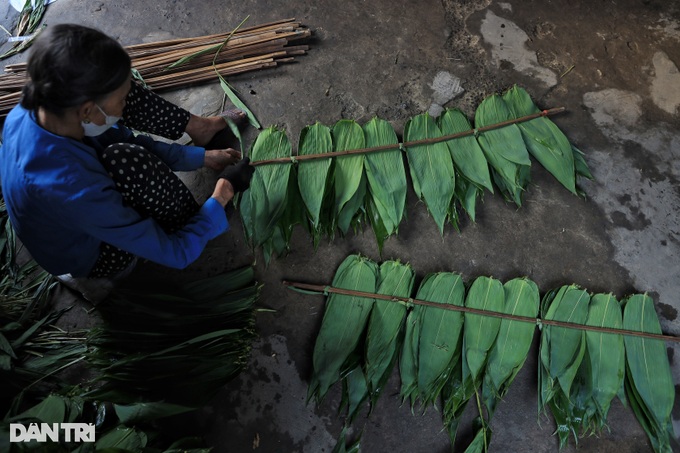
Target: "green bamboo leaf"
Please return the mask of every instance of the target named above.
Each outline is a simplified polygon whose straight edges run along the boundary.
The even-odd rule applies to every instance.
[[[500,327],[501,318],[465,313],[464,345],[466,360],[473,380],[476,381],[485,367],[488,353],[495,341]],[[487,277],[478,277],[469,288],[465,301],[465,307],[488,311],[503,312],[505,303],[505,296],[502,283],[495,279]]]
[[[493,193],[493,188],[489,172],[488,163],[480,146],[473,136],[466,136],[451,140],[446,142],[450,151],[455,167],[462,176],[480,188],[485,188]],[[472,128],[466,116],[459,110],[448,109],[438,118],[438,124],[441,130],[444,135],[451,135],[463,132],[470,131]]]
[[[595,429],[599,430],[604,427],[611,403],[623,384],[625,372],[625,355],[624,340],[622,335],[609,334],[587,331],[586,337],[588,356],[590,362],[591,374],[592,401],[588,411],[588,418],[596,416],[593,422]],[[586,325],[617,329],[622,329],[622,315],[620,304],[612,294],[595,294],[591,299]]]
[[[469,444],[464,453],[486,453],[490,434],[486,428],[480,428],[476,433],[471,443]]]
[[[289,250],[289,244],[295,226],[299,224],[306,224],[307,218],[302,197],[299,190],[297,170],[294,166],[291,166],[289,175],[287,191],[286,189],[285,207],[270,239],[263,244],[263,252],[266,266],[273,255],[284,256]]]
[[[390,234],[387,229],[384,223],[374,199],[368,195],[365,205],[366,211],[366,216],[370,222],[376,238],[379,253],[381,253],[385,241],[389,238]]]
[[[365,167],[368,183],[368,190],[382,225],[386,231],[388,236],[396,233],[399,225],[404,215],[404,211],[407,187],[405,170],[401,153],[394,150],[372,153],[368,153],[365,157]],[[374,118],[363,126],[366,142],[366,147],[370,148],[388,145],[394,145],[398,148],[398,139],[391,125],[386,121],[378,118]],[[380,243],[379,232],[375,231]]]
[[[229,293],[252,285],[255,280],[254,268],[251,266],[246,266],[225,273],[181,285],[181,290],[186,294],[191,294],[192,299],[204,302],[209,303],[209,307],[216,307],[215,299],[223,299],[224,302],[230,302],[224,299]],[[168,310],[165,305],[162,310]]]
[[[173,69],[183,65],[200,56],[214,53],[220,50],[228,41],[231,35],[223,42],[215,45],[201,50],[185,56],[168,65],[166,69]]]
[[[307,209],[311,225],[314,230],[318,229],[321,215],[321,209],[324,198],[328,175],[331,167],[332,159],[322,159],[301,161],[298,168],[298,184],[301,196]],[[330,130],[327,126],[317,123],[315,125],[305,127],[300,134],[299,145],[299,154],[304,155],[325,153],[334,151]]]
[[[407,310],[404,304],[379,299],[375,301],[368,325],[365,362],[365,370],[369,388],[374,402],[388,379],[400,348],[402,328],[404,324]],[[402,264],[397,261],[387,261],[380,265],[379,275],[378,294],[400,297],[407,297],[411,295],[415,276],[412,268],[406,264]]]
[[[257,119],[251,110],[243,103],[229,83],[218,73],[217,73],[220,83],[220,85],[227,96],[235,107],[236,107],[243,111],[246,115],[250,124],[257,129],[261,129],[261,126]]]
[[[399,368],[401,381],[400,396],[403,401],[410,400],[412,409],[417,396],[418,384],[418,356],[420,333],[421,319],[423,311],[420,306],[416,306],[407,316],[403,347],[400,355]]]
[[[366,187],[364,171],[364,154],[337,157],[335,161],[334,183],[335,191],[335,213],[338,226],[344,235],[347,231],[351,222],[359,208],[363,203]],[[333,151],[342,151],[365,148],[365,140],[363,130],[354,120],[340,120],[332,127]]]
[[[362,173],[359,181],[359,185],[356,191],[350,199],[341,209],[337,216],[337,225],[342,234],[346,234],[350,227],[353,226],[358,227],[364,217],[365,208],[364,207],[367,190],[367,178],[365,173]]]
[[[318,403],[322,400],[330,387],[340,379],[341,370],[345,362],[358,345],[364,331],[373,303],[372,299],[336,294],[331,294],[328,298],[320,330],[316,340],[313,356],[313,375],[309,390],[309,397],[314,396]],[[350,255],[343,261],[335,275],[332,285],[339,288],[375,293],[378,274],[378,266],[373,262],[357,255]]]
[[[574,156],[568,139],[556,125],[548,117],[540,117],[527,121],[518,123],[523,138],[529,152],[564,186],[571,192],[576,194],[575,179]],[[519,118],[540,112],[524,89],[515,86],[503,95],[503,99],[509,108],[514,118]]]
[[[504,127],[487,131],[479,134],[478,141],[489,163],[493,169],[494,180],[506,197],[514,201],[520,207],[522,193],[529,179],[530,159],[520,131],[517,125],[510,125]],[[475,127],[480,128],[512,119],[512,114],[503,99],[497,95],[492,95],[483,100],[475,114]]]
[[[440,231],[443,235],[444,224],[449,212],[455,189],[455,175],[452,159],[446,143],[440,143],[412,146],[407,146],[407,156],[415,193],[419,198],[424,200]],[[408,121],[405,127],[404,140],[408,142],[441,137],[442,135],[433,118],[426,113],[417,116]]]
[[[587,342],[584,331],[583,346],[584,354],[573,381],[571,387],[569,398],[568,410],[568,417],[569,431],[573,433],[577,442],[579,433],[585,433],[594,429],[593,422],[594,421],[588,412],[593,400],[593,383],[592,379],[593,375],[592,364],[587,346]]]
[[[43,423],[62,423],[66,421],[67,413],[67,406],[70,404],[68,398],[58,395],[53,394],[49,395],[39,403],[18,415],[14,416],[9,420],[13,421],[35,419],[39,420]]]
[[[575,166],[575,171],[577,176],[581,176],[586,178],[592,180],[594,179],[585,160],[585,154],[574,146],[572,145],[572,149]]]
[[[545,326],[544,331],[550,330],[550,361],[548,365],[550,376],[559,379],[561,387],[568,396],[570,390],[571,382],[577,370],[579,364],[574,365],[580,353],[581,342],[584,336],[583,331],[565,327]],[[545,319],[580,324],[584,324],[587,317],[590,298],[587,292],[574,285],[561,287],[548,309]]]
[[[284,212],[287,206],[288,184],[292,166],[284,164],[257,165],[249,190],[243,193],[239,207],[247,236],[253,247],[261,246],[274,235],[276,226]],[[251,150],[251,158],[253,162],[275,158],[291,157],[291,146],[285,133],[271,126],[259,134]]]
[[[443,421],[451,442],[454,446],[457,434],[457,429],[464,411],[469,401],[475,394],[477,390],[475,383],[471,377],[465,359],[463,350],[460,359],[455,362],[450,377],[447,381],[442,390],[443,410]]]
[[[577,429],[580,423],[577,414],[583,411],[584,401],[590,397],[590,388],[581,367],[586,353],[585,332],[572,328],[544,325],[541,337],[539,376],[540,391],[539,396],[539,410],[549,408],[555,420],[561,449],[567,443],[570,432],[577,439]],[[587,292],[573,284],[547,293],[542,302],[542,315],[545,320],[556,320],[569,323],[584,324],[587,317],[590,298]],[[578,406],[570,400],[572,396],[577,399]]]
[[[417,382],[419,394],[424,406],[434,403],[437,399],[453,368],[461,353],[461,341],[463,321],[462,313],[454,311],[422,306],[418,306],[415,310],[421,310],[417,356],[418,360],[417,371]],[[422,283],[416,296],[417,299],[444,304],[463,306],[465,295],[464,285],[460,275],[449,273],[429,274]]]
[[[485,400],[491,416],[498,400],[502,399],[515,377],[522,367],[529,353],[535,330],[535,324],[506,319],[502,318],[497,339],[489,353],[484,382],[484,388]],[[525,278],[518,278],[504,283],[505,302],[503,312],[511,315],[535,318],[538,314],[540,298],[538,288],[534,282]]]
[[[675,392],[664,342],[660,340],[630,336],[624,336],[626,361],[629,372],[628,384],[639,397],[637,402],[647,416],[647,422],[651,428],[650,439],[655,447],[655,451],[670,451],[671,413],[674,401]],[[658,334],[662,333],[654,307],[653,301],[647,294],[637,294],[628,297],[625,302],[625,307],[623,319],[623,329]],[[640,421],[640,414],[636,413]]]
[[[343,399],[339,410],[341,411],[344,406],[347,406],[348,419],[351,424],[358,414],[363,404],[368,400],[369,394],[369,390],[367,380],[362,368],[359,365],[349,372],[343,381]]]

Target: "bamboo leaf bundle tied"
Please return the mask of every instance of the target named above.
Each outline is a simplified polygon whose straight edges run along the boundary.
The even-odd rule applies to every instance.
[[[475,138],[470,135],[446,142],[452,157],[456,173],[455,195],[457,199],[473,221],[475,220],[476,201],[483,193],[484,189],[494,192],[489,171],[489,166],[482,150]],[[472,130],[470,123],[463,113],[458,110],[447,109],[438,119],[439,127],[444,135],[451,135]]]
[[[364,154],[359,154],[338,157],[335,162],[334,181],[335,205],[335,220],[338,228],[344,236],[352,224],[356,225],[359,220],[358,214],[363,205],[366,189],[366,176],[364,170]],[[359,124],[351,120],[340,120],[332,127],[333,148],[335,152],[339,152],[356,149],[361,149],[365,147],[365,139],[363,131]]]
[[[586,331],[586,356],[589,361],[590,376],[586,378],[586,386],[591,390],[591,396],[583,404],[583,420],[582,424],[585,431],[599,432],[606,427],[606,420],[611,403],[616,395],[622,395],[625,372],[625,352],[623,335],[607,334],[596,332]],[[621,306],[615,297],[611,294],[596,294],[591,297],[586,325],[619,329],[623,327]]]
[[[535,330],[535,325],[520,322],[509,319],[501,319],[500,326],[497,339],[488,355],[488,361],[484,377],[483,390],[484,400],[491,419],[499,401],[503,398],[517,374],[521,369],[528,356]],[[518,278],[506,282],[503,286],[505,298],[503,312],[507,314],[529,317],[536,317],[539,310],[539,290],[534,282],[526,278]]]
[[[461,353],[460,345],[463,331],[463,315],[458,312],[440,310],[430,307],[416,306],[408,316],[404,348],[402,352],[402,380],[401,393],[402,399],[410,399],[412,406],[416,399],[421,399],[424,408],[438,399],[440,393]],[[464,284],[460,275],[449,273],[439,273],[427,275],[421,284],[416,296],[417,299],[426,300],[439,304],[463,306],[465,294]]]
[[[376,299],[369,321],[366,339],[365,370],[372,403],[374,404],[389,376],[398,357],[403,338],[403,326],[406,320],[407,308],[405,304],[398,304]],[[381,264],[379,270],[379,281],[377,289],[378,294],[402,297],[408,297],[412,293],[415,276],[413,269],[409,265],[394,261],[388,261]]]
[[[321,326],[314,348],[313,361],[313,373],[308,394],[308,399],[314,398],[319,403],[323,400],[329,388],[335,383],[339,381],[344,373],[351,371],[354,367],[347,369],[345,363],[355,351],[364,332],[373,303],[372,299],[334,294],[330,296],[327,302]],[[377,265],[372,261],[356,255],[350,255],[341,264],[333,280],[333,286],[354,290],[370,292],[375,292],[379,270]]]
[[[672,452],[670,442],[674,437],[671,414],[674,401],[674,388],[668,359],[663,342],[653,339],[626,336],[625,340],[626,362],[626,378],[625,387],[627,399],[637,418],[649,438],[655,453],[668,453]],[[623,328],[643,332],[660,333],[661,331],[652,300],[647,294],[636,294],[627,298],[624,302]]]
[[[540,117],[530,121],[519,123],[518,125],[527,148],[533,157],[538,161],[566,188],[576,195],[576,177],[574,163],[574,152],[568,139],[551,120],[545,117]],[[529,95],[524,89],[515,86],[503,95],[503,99],[508,106],[513,118],[518,118],[541,111],[534,104]]]
[[[298,167],[298,184],[301,196],[306,208],[309,229],[313,237],[315,246],[318,244],[324,225],[329,223],[330,216],[327,212],[329,202],[323,203],[326,198],[333,193],[331,184],[332,158],[310,161],[302,161]],[[332,152],[333,146],[330,128],[319,123],[305,127],[301,132],[299,140],[299,154],[304,155]]]
[[[445,143],[436,143],[406,147],[409,166],[415,192],[418,197],[424,200],[430,213],[438,226],[440,233],[443,233],[445,221],[450,215],[450,208],[454,193],[455,185],[455,175],[452,160]],[[405,127],[404,138],[406,142],[413,142],[425,139],[440,138],[442,134],[434,119],[428,114],[424,113],[417,116],[408,121]]]
[[[367,210],[371,224],[375,233],[379,251],[381,251],[385,240],[390,236],[397,233],[400,222],[404,216],[407,186],[405,169],[401,153],[388,152],[370,153],[366,155],[364,164],[368,183],[368,204],[371,209]],[[398,146],[398,140],[393,128],[388,122],[376,117],[363,126],[366,142],[366,147],[370,148],[389,145]]]
[[[511,125],[503,128],[480,133],[477,139],[487,159],[493,170],[494,181],[506,198],[521,207],[523,193],[529,181],[529,173],[531,162],[520,131],[517,125]],[[483,100],[475,113],[475,127],[481,127],[511,119],[512,115],[507,105],[501,96],[493,95]]]
[[[250,188],[242,194],[238,204],[247,238],[253,248],[262,246],[265,251],[265,256],[270,256],[275,252],[282,252],[275,240],[277,234],[281,234],[280,227],[279,222],[287,209],[289,181],[293,169],[289,166],[262,166],[256,168],[251,181]],[[259,134],[250,152],[251,160],[255,162],[274,157],[291,157],[291,146],[285,132],[271,126]]]
[[[561,448],[567,444],[569,434],[573,433],[577,439],[578,420],[574,417],[570,400],[571,388],[585,354],[586,341],[584,331],[547,325],[543,327],[540,346],[539,385],[539,411],[549,408],[557,425],[557,432]],[[590,297],[586,291],[574,285],[568,285],[547,294],[542,301],[542,318],[578,324],[585,324]]]

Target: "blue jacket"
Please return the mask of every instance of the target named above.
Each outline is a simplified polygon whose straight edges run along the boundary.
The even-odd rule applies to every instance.
[[[134,209],[125,205],[114,183],[98,160],[96,149],[123,142],[136,143],[144,146],[155,154],[174,171],[194,170],[203,166],[205,148],[158,142],[146,136],[135,137],[130,130],[121,125],[115,126],[100,136],[83,142],[50,133],[38,125],[33,113],[17,105],[4,120],[3,143],[0,149],[0,181],[9,216],[16,233],[38,264],[54,275],[69,273],[76,277],[88,275],[98,256],[101,242],[105,242],[143,258],[174,268],[184,268],[198,257],[208,242],[229,228],[224,209],[215,199],[210,198],[184,228],[169,235],[151,218],[143,217]]]

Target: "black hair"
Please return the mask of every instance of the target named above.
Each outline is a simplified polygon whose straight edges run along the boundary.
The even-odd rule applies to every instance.
[[[21,104],[24,108],[35,111],[40,107],[58,115],[62,114],[64,110],[81,104],[89,100],[97,101],[119,88],[130,77],[131,65],[130,58],[125,49],[114,39],[97,30],[76,24],[58,24],[46,28],[36,39],[32,47],[27,66],[29,80],[23,88]]]

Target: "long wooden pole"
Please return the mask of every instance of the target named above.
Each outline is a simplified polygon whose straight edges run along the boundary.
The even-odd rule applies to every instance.
[[[447,310],[498,318],[540,325],[545,325],[612,334],[616,334],[654,339],[672,342],[680,342],[680,337],[621,329],[585,325],[545,319],[521,316],[455,305],[436,303],[422,300],[351,290],[329,286],[283,281],[282,284],[290,289],[296,289],[314,292],[320,294],[336,294],[357,297],[383,300],[397,303],[412,304]]]
[[[304,45],[290,46],[289,43],[311,36],[311,32],[294,19],[290,18],[240,29],[232,33],[222,33],[192,38],[184,38],[140,44],[125,47],[131,56],[133,68],[139,72],[149,87],[156,90],[167,89],[216,80],[215,69],[224,77],[262,69],[275,67],[281,63],[288,63],[296,56],[305,54],[309,47]],[[5,66],[5,74],[0,75],[0,117],[4,116],[20,101],[22,89],[27,79],[25,62]],[[202,50],[207,50],[206,54],[197,56],[174,68],[167,67],[185,57],[189,57]],[[224,44],[216,59],[212,49]],[[226,37],[230,37],[229,42],[225,43]]]

